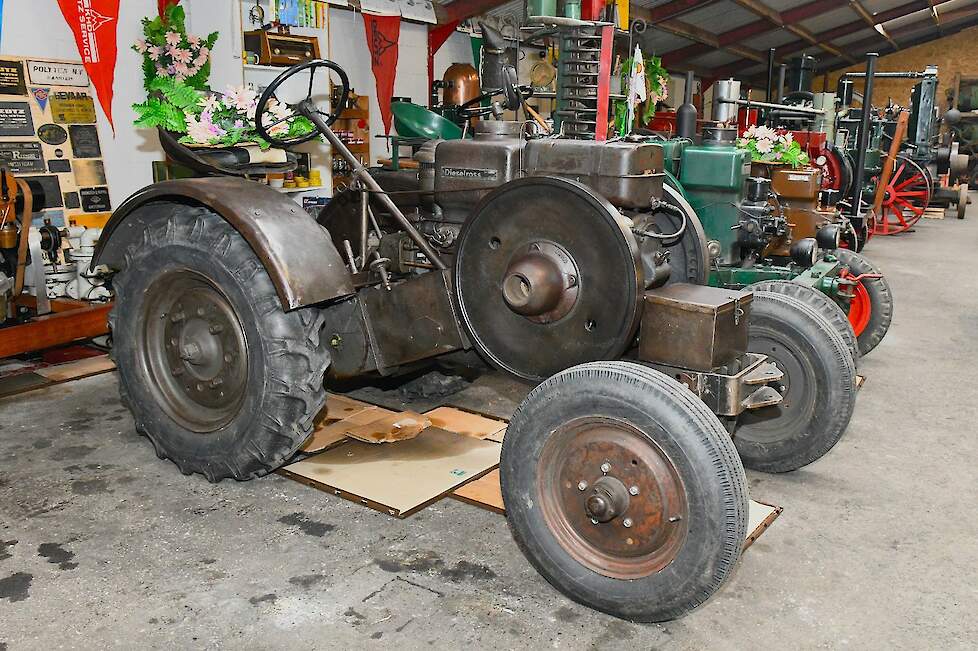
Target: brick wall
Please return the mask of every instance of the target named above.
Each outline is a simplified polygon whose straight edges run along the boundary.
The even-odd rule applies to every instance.
[[[978,59],[973,51],[978,40],[978,27],[972,27],[956,34],[880,57],[877,64],[877,71],[923,71],[928,64],[937,65],[939,79],[938,98],[941,108],[945,107],[945,91],[953,88],[955,74],[978,76]],[[905,106],[909,104],[910,92],[917,80],[905,79],[877,79],[874,84],[873,105],[883,106],[889,96],[895,103]],[[828,91],[834,91],[839,77],[843,72],[865,72],[865,61],[844,70],[828,73]],[[813,91],[821,91],[823,87],[823,76],[815,77]],[[862,80],[856,80],[856,91],[862,91]]]

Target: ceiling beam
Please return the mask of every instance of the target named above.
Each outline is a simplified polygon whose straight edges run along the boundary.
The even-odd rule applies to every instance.
[[[937,33],[933,33],[904,41],[902,47],[905,51],[908,48],[930,42],[939,38],[950,36],[970,27],[978,26],[978,13],[973,17],[963,21],[956,25],[950,26],[946,23],[943,23],[943,34]],[[843,63],[836,62],[828,65],[818,67],[815,73],[819,75],[848,68],[850,66]],[[894,52],[881,50],[881,57]]]
[[[509,0],[454,0],[447,4],[443,4],[433,3],[438,24],[444,24],[456,21],[462,21],[475,16],[479,16],[493,9],[506,3]]]
[[[866,9],[859,0],[850,0],[850,5],[853,10],[869,27],[881,37],[885,39],[895,49],[899,49],[899,45],[889,34],[884,31],[877,31],[876,25],[881,24]]]
[[[891,34],[897,37],[907,36],[915,34],[921,30],[933,27],[931,17],[928,16],[890,31]],[[950,12],[945,13],[945,26],[959,20],[967,20],[973,18],[978,18],[978,5],[972,4]],[[847,44],[848,48],[857,50],[867,47],[873,47],[876,43],[876,39],[869,37]],[[892,49],[886,53],[892,53],[907,46],[895,46],[891,45]],[[941,37],[939,33],[935,38]]]
[[[760,19],[734,29],[721,33],[717,37],[721,47],[734,43],[740,43],[759,35],[770,32],[780,28],[765,19]],[[848,5],[848,0],[814,0],[793,9],[781,12],[782,19],[787,23],[794,23],[834,9]],[[688,59],[707,54],[715,49],[710,46],[698,43],[663,54],[663,65],[667,66],[674,65]]]
[[[664,4],[651,8],[641,7],[637,5],[630,7],[630,17],[640,17],[649,22],[655,23],[659,21],[677,17],[693,10],[713,4],[717,0],[671,0]]]
[[[766,56],[761,52],[750,47],[736,44],[721,45],[716,35],[693,24],[674,19],[661,20],[650,25],[655,29],[667,32],[707,46],[712,49],[728,51],[742,58],[760,62],[766,61]]]
[[[774,25],[786,29],[803,39],[829,53],[854,63],[855,59],[828,42],[819,39],[808,30],[795,23],[786,21],[781,13],[770,7],[760,0],[733,0],[734,3],[752,12],[768,21]]]

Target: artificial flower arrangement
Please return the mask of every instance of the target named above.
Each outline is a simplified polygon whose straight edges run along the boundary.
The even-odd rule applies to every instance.
[[[139,128],[161,128],[181,135],[180,143],[196,146],[229,146],[253,143],[266,150],[272,145],[256,133],[255,121],[258,99],[256,91],[243,87],[228,87],[223,94],[210,91],[208,85],[210,70],[209,55],[218,37],[217,31],[204,38],[186,33],[184,9],[170,4],[161,17],[142,19],[144,38],[133,44],[133,49],[143,55],[144,85],[149,96],[145,102],[132,105],[138,117],[134,125]],[[266,125],[279,123],[267,128],[270,135],[286,139],[308,134],[314,130],[312,123],[304,117],[294,114],[289,107],[273,99],[268,104],[263,121]]]
[[[668,99],[668,88],[669,74],[666,69],[662,66],[661,57],[651,56],[643,56],[644,71],[646,84],[646,97],[642,114],[636,116],[636,126],[644,126],[653,118],[658,102]],[[626,100],[617,100],[614,105],[615,121],[615,131],[621,135],[627,135],[631,125],[627,125],[628,104]],[[627,92],[634,57],[630,57],[621,62],[620,75],[622,92]]]
[[[800,144],[794,140],[792,134],[784,129],[773,129],[765,126],[751,125],[736,142],[737,146],[750,152],[752,161],[767,163],[781,163],[788,164],[795,168],[809,164],[809,157],[801,148]]]

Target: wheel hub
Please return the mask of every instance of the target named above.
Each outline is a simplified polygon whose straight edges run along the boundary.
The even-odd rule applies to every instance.
[[[685,489],[675,465],[665,452],[635,427],[623,421],[594,417],[571,421],[550,437],[541,455],[540,489],[542,513],[559,544],[581,564],[602,575],[624,579],[635,579],[660,571],[676,557],[686,537],[688,510]]]
[[[550,242],[534,242],[516,253],[505,272],[501,285],[503,300],[512,311],[538,323],[546,323],[560,319],[570,311],[578,298],[578,272],[573,260],[563,247]]]
[[[202,433],[217,430],[233,418],[244,395],[247,375],[247,360],[244,333],[232,306],[225,295],[207,279],[188,271],[179,271],[163,276],[147,290],[146,303],[147,315],[143,346],[145,362],[154,381],[150,390],[156,394],[159,403],[173,419],[192,430]]]

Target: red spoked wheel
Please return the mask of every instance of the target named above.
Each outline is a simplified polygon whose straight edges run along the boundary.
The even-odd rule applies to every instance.
[[[907,231],[919,221],[930,201],[933,188],[929,177],[922,167],[910,158],[901,155],[897,157],[896,168],[885,190],[881,208],[881,214],[877,216],[872,232],[877,235],[891,235]]]

